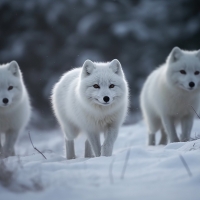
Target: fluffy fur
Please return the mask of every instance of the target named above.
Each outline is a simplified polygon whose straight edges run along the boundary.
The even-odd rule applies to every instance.
[[[55,115],[66,137],[66,142],[67,158],[70,159],[75,158],[74,147],[74,140],[81,131],[87,135],[87,140],[85,144],[85,157],[90,157],[94,154],[96,156],[111,156],[112,154],[113,146],[118,134],[118,129],[123,122],[127,112],[128,104],[128,87],[120,64],[118,60],[114,60],[109,63],[94,63],[90,60],[86,60],[81,68],[76,68],[64,74],[57,84],[54,86],[52,94],[52,104]],[[104,132],[105,139],[103,145],[100,144],[100,132]]]
[[[177,47],[175,47],[171,52],[165,64],[160,67],[151,73],[147,79],[142,89],[140,102],[143,115],[148,127],[149,138],[148,143],[150,145],[155,145],[155,134],[160,128],[161,132],[161,139],[160,144],[167,144],[167,135],[170,142],[186,141],[190,139],[190,134],[192,127],[193,123],[193,119],[195,114],[191,107],[192,105],[196,112],[199,108],[200,98],[200,51],[184,51]],[[176,122],[181,122],[182,132],[180,139],[178,138],[175,127]]]
[[[18,135],[25,127],[29,121],[31,109],[30,108],[29,97],[26,89],[24,85],[22,75],[17,62],[13,61],[8,64],[0,65],[0,140],[2,132],[5,134],[5,142],[2,148],[1,141],[0,142],[1,151],[1,155],[6,156],[14,155],[14,145],[17,139]]]

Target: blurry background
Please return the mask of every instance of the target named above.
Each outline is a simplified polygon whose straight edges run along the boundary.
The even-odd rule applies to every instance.
[[[148,74],[156,67],[164,62],[171,49],[175,46],[185,49],[192,50],[200,49],[200,1],[194,0],[118,0],[17,0],[0,0],[0,63],[4,63],[16,60],[19,64],[24,75],[25,82],[31,97],[34,113],[32,124],[37,127],[50,128],[54,127],[56,122],[52,113],[49,99],[52,87],[62,74],[66,71],[74,67],[81,66],[86,59],[94,61],[110,61],[115,58],[119,59],[122,65],[129,83],[131,91],[131,101],[130,114],[126,123],[132,123],[140,117],[139,103],[138,99],[141,87]]]

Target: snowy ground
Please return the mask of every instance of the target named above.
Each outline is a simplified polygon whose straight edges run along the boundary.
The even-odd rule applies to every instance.
[[[51,132],[39,131],[30,131],[33,142],[36,147],[43,152],[47,159],[45,159],[33,149],[28,138],[28,134],[21,136],[16,146],[17,156],[4,159],[6,166],[14,172],[10,183],[8,183],[10,190],[0,185],[0,200],[20,199],[21,200],[40,200],[44,199],[53,200],[57,199],[60,200],[64,199],[71,200],[97,200],[101,199],[130,200],[136,199],[147,200],[200,200],[200,140],[183,143],[175,143],[164,146],[149,147],[145,145],[146,135],[146,129],[143,122],[140,122],[135,125],[122,127],[118,138],[115,144],[114,152],[112,157],[100,157],[87,159],[83,157],[84,140],[84,136],[79,137],[76,141],[76,149],[77,159],[71,160],[66,160],[64,156],[63,145],[63,137],[59,129]],[[196,120],[192,132],[192,137],[197,137],[200,133],[200,120]],[[7,173],[0,168],[0,173]]]

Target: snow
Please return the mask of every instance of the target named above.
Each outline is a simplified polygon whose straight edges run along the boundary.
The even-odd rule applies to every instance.
[[[83,158],[85,135],[80,136],[76,141],[75,145],[77,158],[73,160],[66,160],[63,148],[64,143],[62,134],[59,129],[50,131],[42,131],[30,130],[31,136],[34,146],[44,153],[47,159],[44,159],[41,154],[34,150],[28,138],[28,134],[22,135],[19,139],[16,146],[16,153],[21,156],[10,157],[4,160],[6,166],[10,169],[14,171],[14,178],[13,182],[10,186],[11,190],[0,185],[0,200],[20,199],[21,200],[40,200],[45,199],[52,200],[57,199],[98,200],[102,199],[129,200],[135,199],[150,200],[188,200],[186,199],[198,200],[200,193],[199,189],[200,181],[200,139],[195,140],[188,142],[173,143],[166,146],[158,146],[152,147],[146,146],[146,127],[143,120],[134,125],[122,127],[115,145],[113,157]],[[200,121],[196,118],[192,132],[192,137],[197,137],[200,133],[199,125]],[[28,188],[24,191],[19,189],[22,185]],[[39,183],[35,187],[34,183]],[[185,161],[187,166],[183,165]],[[160,139],[158,134],[157,139]]]

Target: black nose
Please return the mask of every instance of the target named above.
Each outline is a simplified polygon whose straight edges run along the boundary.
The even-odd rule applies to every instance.
[[[6,104],[10,101],[6,98],[5,98],[2,100],[4,104]]]
[[[195,83],[194,82],[190,82],[189,85],[191,88],[195,86]]]
[[[107,103],[108,102],[110,98],[107,96],[106,96],[102,99]]]

